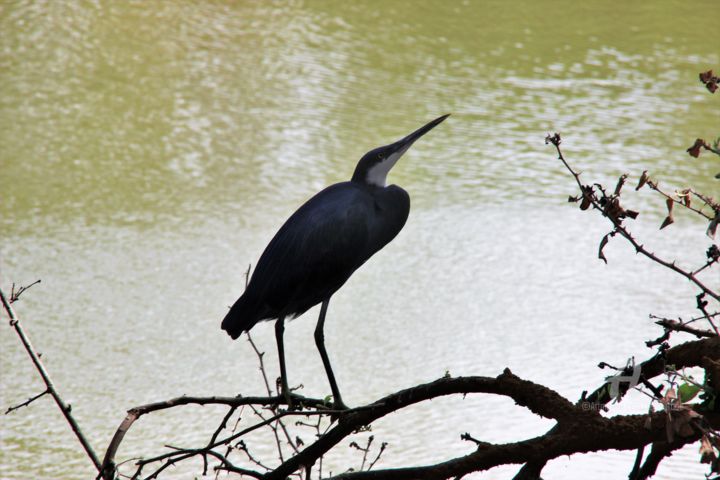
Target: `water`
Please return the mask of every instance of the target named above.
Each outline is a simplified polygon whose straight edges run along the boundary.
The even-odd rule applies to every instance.
[[[617,239],[607,247],[608,267],[594,257],[607,224],[564,203],[575,187],[543,140],[546,131],[561,131],[566,155],[591,179],[612,184],[619,173],[650,170],[670,188],[686,185],[717,195],[716,164],[683,153],[696,137],[716,137],[720,116],[715,99],[697,81],[697,73],[720,64],[715,2],[630,4],[556,2],[419,4],[400,2],[226,4],[183,2],[155,3],[21,2],[0,5],[0,163],[1,284],[41,282],[16,307],[57,384],[97,450],[103,451],[128,407],[184,394],[223,395],[263,393],[256,360],[246,341],[231,342],[219,328],[220,318],[242,290],[245,272],[290,212],[322,186],[349,178],[359,157],[370,148],[393,141],[442,113],[454,115],[413,147],[389,176],[411,193],[412,211],[404,232],[353,276],[332,301],[326,328],[327,345],[345,400],[353,406],[443,375],[497,375],[507,366],[520,376],[551,386],[572,400],[603,381],[597,362],[622,363],[629,355],[649,356],[642,342],[659,334],[647,314],[686,315],[693,313],[693,288],[638,257]],[[390,442],[379,467],[430,463],[473,451],[459,436],[466,431],[485,441],[514,441],[543,433],[550,425],[499,397],[436,400],[382,420],[373,429],[377,440]],[[94,472],[53,405],[47,399],[2,418],[1,478],[90,478]],[[126,438],[118,458],[162,452],[164,444],[197,445],[209,435],[225,411],[190,407],[141,420]],[[702,223],[682,215],[670,229],[658,233],[664,203],[642,191],[627,200],[642,210],[636,231],[656,251],[699,265],[708,243]],[[317,308],[285,329],[289,377],[308,396],[330,393],[312,338]],[[5,409],[42,389],[11,328],[1,329],[2,367],[0,405]],[[609,478],[626,477],[635,454],[610,452],[551,461],[546,478],[575,478],[598,472]],[[698,477],[704,470],[693,445],[665,461],[657,478]],[[273,377],[278,374],[271,323],[252,330]],[[358,467],[360,455],[343,444],[327,460],[326,468]],[[638,394],[613,409],[617,413],[641,412],[647,404]],[[258,438],[249,444],[272,463],[273,447]],[[517,467],[503,467],[477,478],[510,479]],[[167,478],[191,478],[198,470],[177,468]]]

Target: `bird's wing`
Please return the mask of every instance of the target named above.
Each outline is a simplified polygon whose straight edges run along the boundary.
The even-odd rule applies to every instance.
[[[371,195],[346,183],[331,186],[317,194],[296,211],[280,229],[261,256],[251,282],[255,294],[276,312],[285,314],[292,313],[300,314],[336,291],[374,252],[372,248],[371,227],[376,211]]]

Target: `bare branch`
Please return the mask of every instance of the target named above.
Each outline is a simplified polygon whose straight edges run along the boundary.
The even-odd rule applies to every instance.
[[[22,293],[23,293],[35,285],[41,283],[41,278],[26,286],[20,286],[16,291],[14,282],[11,288],[11,293],[9,301],[10,305],[11,304],[19,300]]]
[[[29,405],[40,398],[51,393],[47,389],[36,396],[31,397],[27,400],[18,405],[9,407],[5,413],[6,415],[12,412],[21,408]]]
[[[675,331],[684,332],[689,333],[699,338],[708,338],[713,337],[718,335],[712,332],[707,330],[703,330],[688,326],[687,324],[671,319],[662,318],[655,322],[658,326],[659,325],[668,330]],[[657,317],[651,315],[651,318],[659,318]]]
[[[39,356],[36,352],[24,330],[10,303],[0,288],[0,299],[10,319],[10,325],[13,327],[20,338],[25,349],[46,386],[46,389],[54,399],[82,446],[88,456],[98,470],[101,470],[101,465],[99,460],[89,442],[83,433],[71,412],[71,406],[65,403],[57,391],[52,381]],[[22,287],[19,291],[15,293],[15,300],[24,291],[31,287]],[[31,286],[40,282],[36,281]]]
[[[114,457],[127,432],[138,418],[149,413],[184,405],[226,405],[232,407],[237,407],[243,405],[276,405],[287,404],[283,395],[271,397],[220,397],[216,396],[208,397],[197,397],[183,396],[165,401],[151,403],[130,409],[115,433],[106,452],[102,465],[101,474],[103,479],[112,480],[115,470]],[[313,408],[321,407],[325,405],[324,401],[320,399],[313,399],[294,395],[293,399],[298,405]],[[212,442],[207,451],[241,436],[237,434],[224,440]],[[272,422],[289,412],[282,412],[282,414],[274,416],[267,421]],[[295,412],[301,414],[307,414],[312,412]],[[267,423],[262,421],[263,425]]]

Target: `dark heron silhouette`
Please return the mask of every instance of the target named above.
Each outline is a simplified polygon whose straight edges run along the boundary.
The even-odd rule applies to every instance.
[[[397,142],[374,149],[364,155],[358,163],[351,180],[329,186],[311,198],[290,216],[265,249],[258,262],[245,291],[232,307],[222,322],[222,328],[234,339],[260,321],[276,319],[275,331],[280,363],[282,393],[290,406],[292,402],[287,380],[283,343],[284,319],[299,316],[318,303],[322,304],[314,336],[332,391],[334,408],[345,409],[324,344],[323,328],[330,298],[350,277],[352,273],[394,238],[403,227],[409,214],[410,202],[408,192],[395,185],[386,186],[386,177],[390,170],[415,141],[442,122],[449,115],[444,115],[432,121]]]

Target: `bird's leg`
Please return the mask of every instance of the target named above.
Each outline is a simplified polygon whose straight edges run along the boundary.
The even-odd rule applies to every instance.
[[[329,299],[323,301],[320,312],[319,318],[314,335],[317,347],[320,353],[332,391],[333,397],[333,405],[334,409],[342,410],[349,409],[343,402],[334,376],[327,352],[324,345],[324,332],[323,332],[326,313],[329,305]]]
[[[284,326],[284,317],[280,316],[276,322],[275,326],[275,330],[281,373],[281,392],[287,403],[288,409],[292,408],[291,392],[288,385],[285,361],[283,340]]]

